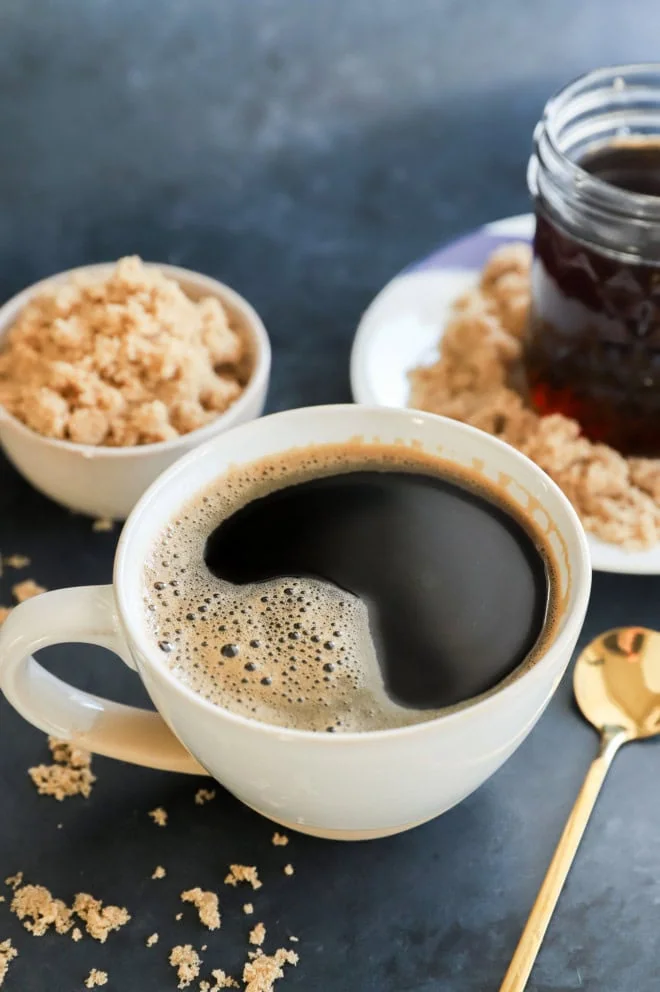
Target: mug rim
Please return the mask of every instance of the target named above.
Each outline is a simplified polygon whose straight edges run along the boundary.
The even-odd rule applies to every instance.
[[[576,617],[583,623],[590,595],[592,574],[589,549],[585,531],[573,506],[560,488],[540,467],[514,447],[483,431],[447,417],[413,409],[351,404],[330,404],[280,411],[230,429],[191,450],[163,472],[143,494],[127,518],[116,549],[113,570],[113,590],[123,634],[129,650],[140,661],[144,658],[157,679],[161,679],[174,694],[219,719],[223,719],[249,730],[298,741],[350,745],[358,742],[377,741],[427,732],[441,723],[457,722],[475,712],[491,708],[503,696],[510,696],[542,669],[549,667],[559,659],[575,636]],[[375,415],[393,420],[437,423],[458,435],[477,436],[484,443],[502,451],[525,471],[541,478],[547,491],[562,505],[569,527],[558,525],[553,514],[544,508],[564,538],[571,529],[575,547],[568,546],[573,605],[561,608],[569,615],[564,626],[528,669],[521,671],[524,661],[511,673],[486,692],[437,711],[435,716],[410,725],[377,730],[355,731],[330,734],[279,725],[241,715],[204,698],[175,676],[163,661],[143,626],[133,623],[126,599],[122,577],[127,567],[134,532],[152,503],[170,482],[235,434],[258,430],[275,420],[303,418],[311,413],[320,416],[351,413],[358,417]],[[191,500],[203,489],[204,485],[194,487],[185,499]],[[222,477],[226,467],[218,470],[218,478]],[[141,675],[139,662],[136,670]]]

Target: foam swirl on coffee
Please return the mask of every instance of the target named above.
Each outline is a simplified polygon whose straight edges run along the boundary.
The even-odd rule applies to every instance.
[[[507,501],[454,472],[447,476],[440,460],[420,450],[357,442],[298,450],[233,469],[185,507],[155,541],[144,572],[145,614],[149,631],[173,673],[200,696],[235,713],[276,725],[312,731],[371,731],[431,720],[439,708],[477,695],[503,679],[527,657],[544,627],[546,606],[552,612],[543,556]],[[505,589],[484,577],[484,569],[503,562],[510,575]],[[396,689],[412,679],[409,695]],[[282,562],[293,563],[293,571],[278,571]]]

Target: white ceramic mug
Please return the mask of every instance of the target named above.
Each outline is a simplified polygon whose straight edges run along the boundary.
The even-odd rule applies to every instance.
[[[567,498],[539,468],[512,448],[482,432],[450,420],[413,411],[352,406],[337,406],[294,410],[254,421],[217,437],[183,457],[152,485],[129,516],[117,548],[113,586],[75,588],[49,592],[17,606],[0,631],[0,686],[13,706],[29,721],[51,735],[73,740],[94,752],[156,768],[211,775],[245,803],[283,826],[325,837],[359,839],[394,834],[437,816],[470,794],[506,760],[534,726],[564,674],[582,625],[590,591],[591,571],[584,531]],[[554,637],[534,665],[485,694],[429,721],[398,729],[332,735],[282,728],[237,715],[204,700],[172,675],[146,629],[143,611],[143,564],[156,535],[187,500],[206,488],[229,467],[301,446],[354,440],[358,436],[367,441],[418,446],[503,484],[543,529],[557,559],[560,575],[560,614]],[[157,713],[120,705],[78,690],[47,673],[29,654],[49,644],[82,641],[107,646],[139,674],[157,709]]]

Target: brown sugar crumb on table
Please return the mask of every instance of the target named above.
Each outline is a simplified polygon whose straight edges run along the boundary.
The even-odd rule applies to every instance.
[[[131,917],[125,908],[112,905],[103,906],[103,902],[86,893],[79,893],[75,896],[73,911],[85,924],[86,932],[92,937],[104,944],[110,932],[118,929],[130,921]]]
[[[18,951],[13,947],[11,939],[6,939],[0,942],[0,986],[2,986],[9,969],[10,964],[18,955]]]
[[[7,336],[5,349],[0,353],[0,404],[38,434],[88,445],[131,446],[171,440],[207,424],[223,412],[239,397],[248,379],[249,350],[241,332],[235,326],[235,318],[215,296],[193,301],[178,284],[155,266],[145,266],[137,256],[120,259],[108,275],[91,272],[74,274],[65,282],[50,283],[26,304]]]
[[[190,944],[174,946],[170,952],[169,961],[170,965],[176,969],[179,981],[178,988],[183,989],[187,987],[199,976],[201,965],[201,960],[197,952]]]
[[[228,874],[225,878],[225,884],[236,887],[238,883],[243,882],[249,883],[255,891],[261,888],[263,883],[258,879],[258,872],[256,867],[236,864],[232,864]]]
[[[9,876],[5,878],[5,885],[9,886],[15,890],[23,883],[24,874],[21,870],[13,875]]]
[[[157,880],[166,877],[166,870],[164,867],[159,865],[154,870],[151,876],[151,880]]]
[[[84,983],[86,988],[89,989],[106,985],[108,981],[108,976],[107,972],[93,968],[92,968]]]
[[[211,973],[215,983],[211,988],[211,992],[216,992],[221,989],[226,988],[239,988],[239,984],[235,979],[228,975],[221,969],[214,969]]]
[[[46,588],[38,584],[33,579],[26,579],[21,582],[14,585],[12,589],[13,596],[19,604],[29,599],[46,592]]]
[[[258,922],[250,932],[249,937],[249,942],[254,945],[261,946],[265,939],[266,933],[266,929],[263,922]]]
[[[48,795],[61,802],[64,798],[79,795],[88,798],[96,778],[91,771],[91,755],[86,751],[66,741],[62,741],[55,738],[49,738],[49,745],[54,761],[51,765],[42,764],[28,769],[28,773],[40,795]]]
[[[54,898],[49,890],[45,886],[28,884],[15,889],[11,905],[11,910],[23,924],[26,930],[36,936],[43,936],[52,926],[58,934],[67,934],[73,925],[72,911],[62,900]]]
[[[250,915],[254,912],[254,908],[252,903],[245,903],[243,906],[243,911],[246,915]]]
[[[198,887],[181,892],[180,898],[183,902],[193,904],[196,908],[198,912],[200,922],[210,930],[214,930],[219,928],[221,924],[218,899],[217,894],[211,891],[203,891],[201,888]]]
[[[154,933],[147,937],[146,942],[145,941],[147,947],[150,948],[157,944],[159,940],[159,933]]]
[[[298,962],[299,958],[296,953],[288,949],[280,948],[271,956],[259,954],[249,961],[245,963],[243,973],[243,980],[245,984],[244,992],[272,992],[275,981],[284,976],[283,967],[285,963],[295,966]]]
[[[435,364],[411,371],[409,406],[450,417],[498,436],[531,458],[558,484],[575,507],[586,529],[602,540],[633,550],[648,548],[660,541],[660,459],[625,458],[609,446],[592,442],[582,435],[578,422],[559,414],[540,416],[527,404],[521,346],[529,308],[531,251],[527,244],[509,244],[495,251],[484,266],[478,286],[456,302],[439,345],[440,357]]]
[[[196,791],[194,799],[195,804],[201,806],[213,800],[216,795],[216,790],[210,790],[205,788],[201,788]]]
[[[74,927],[71,933],[71,937],[74,942],[79,942],[83,937],[82,932],[79,927]]]
[[[288,845],[289,841],[288,836],[275,832],[272,837],[272,841],[271,841],[274,846],[284,846]]]
[[[148,812],[148,814],[157,826],[161,827],[165,827],[167,824],[168,815],[166,811],[163,807],[158,807]]]
[[[284,866],[283,870],[284,874],[288,876],[292,876],[294,873],[294,869],[292,865],[288,864]]]
[[[0,606],[0,625],[1,627],[12,611],[13,607]]]
[[[25,555],[17,554],[13,554],[4,558],[3,561],[4,565],[17,570],[27,567],[31,564],[31,559]]]
[[[98,518],[93,521],[92,528],[94,532],[108,532],[113,530],[114,522],[111,518]]]

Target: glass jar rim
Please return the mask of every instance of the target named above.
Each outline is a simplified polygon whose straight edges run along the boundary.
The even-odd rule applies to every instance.
[[[649,252],[656,259],[660,249],[660,196],[630,191],[614,185],[590,173],[579,164],[580,154],[599,144],[610,144],[620,138],[656,137],[660,148],[660,63],[647,62],[615,65],[598,68],[576,78],[561,88],[547,101],[541,118],[534,131],[534,149],[528,169],[528,184],[533,196],[579,237],[596,242],[611,252],[636,258]]]

